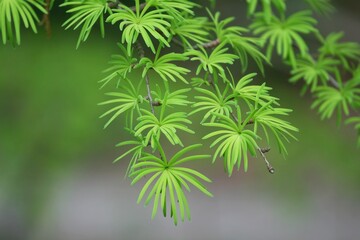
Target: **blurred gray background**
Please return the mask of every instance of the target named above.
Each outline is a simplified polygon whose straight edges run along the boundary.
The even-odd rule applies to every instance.
[[[131,187],[129,179],[124,179],[128,158],[115,164],[111,163],[123,150],[113,146],[127,137],[121,130],[121,120],[103,131],[104,120],[97,117],[106,109],[96,104],[105,99],[97,81],[105,76],[100,72],[106,68],[110,55],[117,52],[116,42],[120,40],[116,33],[108,33],[104,40],[95,33],[91,35],[90,40],[75,50],[78,32],[65,31],[59,27],[64,19],[63,10],[54,10],[58,17],[52,16],[53,32],[52,38],[48,41],[43,30],[36,35],[24,31],[21,47],[0,46],[0,240],[73,240],[188,239],[301,240],[306,239],[329,240],[360,240],[360,153],[356,146],[356,135],[351,127],[345,126],[337,127],[335,119],[321,122],[317,113],[309,108],[312,101],[310,96],[300,97],[300,85],[295,86],[288,83],[288,70],[279,65],[273,70],[269,69],[266,78],[269,85],[274,87],[274,95],[281,97],[282,106],[295,109],[289,120],[302,131],[298,134],[299,141],[288,145],[289,156],[284,160],[276,151],[270,151],[269,158],[276,169],[276,175],[269,175],[262,159],[251,159],[248,173],[236,172],[230,179],[223,171],[221,160],[212,165],[209,160],[197,164],[197,168],[212,179],[213,183],[207,185],[215,197],[209,198],[196,191],[187,194],[193,219],[174,226],[172,220],[159,215],[151,221],[151,208],[135,203],[142,184]],[[319,17],[319,27],[324,34],[334,31],[345,31],[347,40],[360,42],[360,5],[358,1],[334,1],[339,11],[329,17]],[[236,16],[239,25],[247,25],[244,1],[218,1],[218,7],[223,17]],[[304,8],[302,1],[288,0],[289,12]],[[176,149],[167,149],[170,156]],[[198,136],[191,141],[196,142],[203,133]]]

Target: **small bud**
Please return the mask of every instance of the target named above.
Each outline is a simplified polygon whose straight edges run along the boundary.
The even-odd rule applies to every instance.
[[[152,101],[152,106],[160,106],[163,104],[159,101],[154,101],[153,103]]]
[[[268,148],[261,148],[261,152],[263,153],[267,153],[272,149]]]

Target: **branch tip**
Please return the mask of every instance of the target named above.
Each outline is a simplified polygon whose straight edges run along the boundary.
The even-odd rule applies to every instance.
[[[262,157],[266,164],[267,168],[269,172],[269,173],[274,174],[275,172],[275,170],[267,159],[266,155],[264,154],[270,151],[270,148],[262,148],[258,147],[258,151],[259,151]]]

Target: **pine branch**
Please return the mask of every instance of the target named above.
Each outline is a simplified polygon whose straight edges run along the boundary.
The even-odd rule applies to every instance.
[[[263,148],[257,147],[258,151],[262,154],[261,155],[265,162],[269,173],[274,174],[275,170],[271,165],[267,158],[265,154],[270,151],[270,148]],[[230,114],[233,119],[237,124],[239,120],[238,119],[232,111]],[[208,81],[211,86],[215,89],[215,86],[213,81],[211,77],[210,75]],[[255,120],[250,119],[246,124],[248,125],[256,123],[253,121]],[[244,122],[240,123],[243,124]]]
[[[265,162],[268,170],[270,172],[268,173],[274,174],[275,170],[271,165],[269,161],[268,161],[266,156],[265,154],[270,151],[270,148],[263,148],[257,147],[258,151],[262,154],[261,155]],[[235,116],[233,112],[231,112],[231,115],[234,120],[234,121],[238,122],[238,120],[236,116]],[[251,120],[246,124],[253,124],[254,122],[255,121]]]
[[[339,89],[340,87],[338,83],[335,78],[331,75],[329,73],[329,79],[328,79],[330,83],[334,88]],[[294,44],[292,44],[293,48],[299,51],[300,51],[300,49],[298,45]],[[310,54],[309,52],[309,56],[313,57],[311,58],[315,57],[314,54]]]

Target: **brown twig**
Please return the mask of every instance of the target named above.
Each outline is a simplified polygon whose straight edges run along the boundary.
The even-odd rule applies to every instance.
[[[115,1],[113,2],[108,2],[108,6],[109,8],[114,9],[119,8],[120,1]]]
[[[201,45],[196,45],[192,47],[195,49],[199,48],[199,46],[201,46],[205,48],[214,48],[220,44],[220,42],[221,44],[220,39],[217,38],[217,39],[211,41],[203,44]]]
[[[274,174],[275,170],[267,159],[266,155],[264,154],[270,151],[270,148],[262,148],[258,147],[258,150],[263,158],[267,166],[268,171],[272,174]]]
[[[109,2],[108,5],[109,8],[114,9],[120,9],[121,7],[121,5],[126,5],[120,2],[122,1],[118,1],[118,0],[114,2]],[[147,3],[146,2],[139,4],[139,9],[140,11],[143,10]],[[133,6],[129,7],[131,10],[135,12],[136,10],[136,6]]]
[[[45,9],[47,13],[43,14],[43,17],[40,23],[41,26],[44,26],[45,30],[47,34],[47,37],[50,38],[51,36],[51,31],[50,14],[49,16],[50,12],[50,4],[51,4],[50,0],[46,0],[46,2]]]
[[[184,48],[183,42],[182,42],[174,37],[170,40],[173,42],[177,45],[182,48]]]
[[[190,47],[187,48],[189,49],[197,49],[201,46],[205,48],[213,48],[217,46],[221,43],[219,39],[218,38],[216,39],[206,43],[201,44],[197,44]],[[184,47],[183,43],[179,40],[175,38],[171,38],[173,39],[171,41],[175,43],[177,45],[181,47]]]
[[[201,47],[206,48],[204,49],[210,48],[214,48],[220,44],[221,43],[219,38],[216,39],[206,43],[193,45],[191,48],[193,49],[197,49]]]

